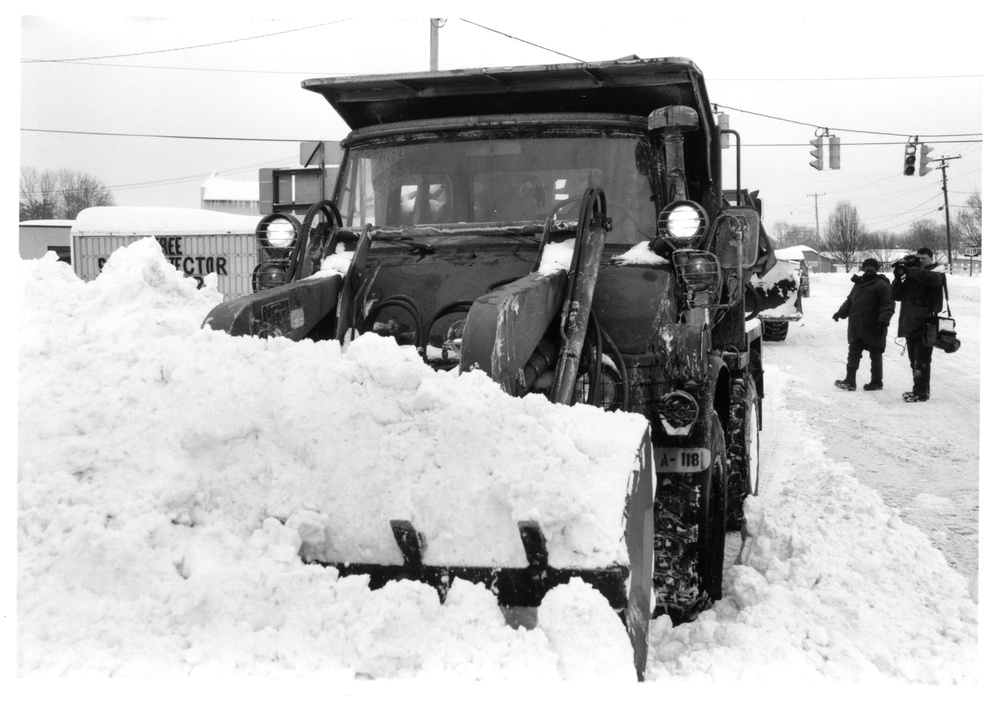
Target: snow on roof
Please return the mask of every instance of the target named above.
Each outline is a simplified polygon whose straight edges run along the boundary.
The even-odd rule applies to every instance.
[[[34,220],[20,221],[19,226],[46,227],[71,227],[74,222],[72,219],[38,219]]]
[[[214,172],[202,185],[202,201],[259,201],[259,183],[255,181],[242,181],[230,179],[220,176],[218,172]]]
[[[798,245],[780,249],[774,251],[776,258],[786,260],[793,260],[804,259],[804,252],[810,252],[819,254],[816,250],[808,246],[802,245]]]
[[[112,206],[87,208],[80,212],[73,224],[72,231],[73,235],[120,234],[149,234],[254,233],[260,216],[238,215],[191,208],[153,207],[131,207]]]

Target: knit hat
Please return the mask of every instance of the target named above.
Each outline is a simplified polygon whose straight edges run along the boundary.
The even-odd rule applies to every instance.
[[[880,264],[878,260],[874,258],[866,258],[862,264],[862,269],[866,269],[870,266],[874,268],[876,272],[880,270]]]

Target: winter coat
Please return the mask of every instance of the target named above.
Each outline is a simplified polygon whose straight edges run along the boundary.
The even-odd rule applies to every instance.
[[[945,282],[945,274],[931,270],[937,265],[926,267],[897,267],[895,271],[897,276],[892,283],[892,298],[901,302],[898,326],[898,336],[906,338],[922,333],[929,314],[941,312],[943,303],[943,289]],[[899,275],[905,273],[906,279],[901,279]]]
[[[853,275],[854,286],[837,313],[838,318],[848,318],[848,327],[847,334],[849,344],[859,339],[868,350],[885,351],[887,330],[895,309],[890,282],[882,273],[870,278],[860,275]]]

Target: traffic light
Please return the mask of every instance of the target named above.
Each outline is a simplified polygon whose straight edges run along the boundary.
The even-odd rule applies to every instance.
[[[916,169],[916,145],[912,143],[908,143],[905,148],[903,174],[909,176],[914,174]]]
[[[810,163],[812,167],[818,170],[822,170],[824,166],[823,157],[823,137],[819,136],[809,142],[816,148],[810,151],[810,153],[814,158]]]
[[[831,170],[840,169],[840,138],[834,135],[830,135],[828,144],[829,154],[829,167]]]
[[[919,175],[923,176],[930,172],[934,169],[929,166],[930,159],[928,154],[934,149],[923,143],[920,150]]]

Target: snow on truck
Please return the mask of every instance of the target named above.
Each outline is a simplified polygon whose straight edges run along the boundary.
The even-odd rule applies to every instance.
[[[398,578],[428,582],[445,598],[450,584],[460,578],[488,585],[509,614],[537,607],[548,590],[575,577],[590,583],[619,612],[632,642],[637,676],[643,678],[650,618],[666,613],[676,622],[688,620],[720,597],[726,531],[741,526],[743,500],[757,488],[762,371],[760,323],[744,313],[750,276],[775,262],[756,208],[740,185],[737,159],[735,198],[722,194],[722,133],[715,121],[700,69],[688,59],[629,59],[616,61],[304,80],[303,87],[324,97],[353,130],[341,144],[345,151],[331,199],[314,203],[303,216],[278,211],[262,218],[257,233],[273,271],[254,294],[224,302],[211,310],[203,325],[235,335],[349,342],[371,331],[412,347],[428,366],[457,375],[482,370],[512,396],[542,395],[555,404],[585,404],[643,415],[648,428],[621,469],[631,479],[605,500],[620,524],[610,539],[595,531],[582,536],[612,543],[581,552],[561,551],[565,537],[547,523],[545,506],[508,511],[518,555],[489,550],[500,532],[482,532],[480,556],[453,556],[420,526],[421,511],[413,497],[367,497],[352,487],[352,501],[370,502],[371,526],[344,526],[332,511],[319,539],[303,544],[303,557],[336,567],[341,575],[367,574],[371,590]],[[543,457],[520,471],[521,492],[531,496],[530,472],[547,472]],[[392,544],[389,554],[375,548],[375,533]],[[415,468],[401,465],[397,474],[411,483]],[[449,495],[449,511],[476,513],[477,507],[458,507]],[[460,488],[436,487],[425,490],[453,495]]]
[[[750,278],[756,297],[755,312],[763,326],[763,339],[767,341],[782,341],[786,339],[790,322],[800,320],[803,315],[802,298],[808,294],[808,269],[801,260],[781,258],[779,250],[775,265],[764,274],[755,274]]]

